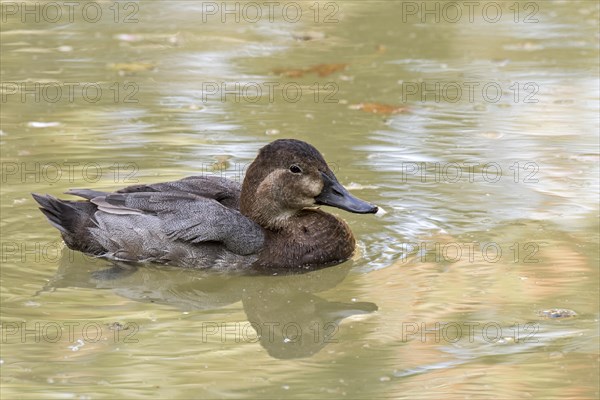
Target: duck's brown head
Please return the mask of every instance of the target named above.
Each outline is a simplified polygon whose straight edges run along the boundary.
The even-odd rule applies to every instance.
[[[255,160],[247,170],[241,193],[240,211],[264,227],[270,229],[278,229],[284,227],[291,217],[304,208],[325,205],[336,207],[354,213],[377,213],[377,207],[353,196],[340,184],[322,156],[312,145],[302,141],[291,139],[279,139],[263,147]]]

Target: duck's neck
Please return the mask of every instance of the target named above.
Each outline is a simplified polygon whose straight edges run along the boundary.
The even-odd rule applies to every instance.
[[[282,207],[281,195],[278,185],[272,183],[277,178],[275,173],[265,176],[261,176],[254,172],[256,168],[253,163],[249,169],[243,184],[240,199],[240,212],[264,228],[270,230],[277,230],[281,229],[286,225],[286,221],[297,213],[297,210],[288,210]]]
[[[355,241],[351,231],[347,224],[333,215],[319,210],[312,209],[300,211],[282,222],[282,226],[278,229],[267,229],[265,245],[255,266],[264,268],[289,270],[297,268],[332,265],[348,259],[353,253],[355,246]]]

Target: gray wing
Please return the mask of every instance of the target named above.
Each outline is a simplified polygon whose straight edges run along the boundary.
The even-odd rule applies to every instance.
[[[178,192],[173,193],[161,192],[133,192],[129,193],[109,193],[94,197],[90,201],[99,208],[94,217],[99,220],[118,216],[136,221],[135,225],[136,230],[144,230],[145,226],[139,226],[147,219],[149,227],[155,228],[158,221],[162,235],[173,241],[179,241],[196,244],[203,242],[220,242],[231,252],[241,255],[246,255],[258,252],[263,245],[264,235],[262,228],[236,210],[227,207],[216,200],[188,193]],[[73,190],[74,195],[82,192]],[[103,213],[110,214],[103,217]],[[148,218],[139,218],[143,216]]]
[[[234,181],[224,178],[213,176],[191,176],[177,181],[149,184],[133,185],[117,191],[117,193],[153,192],[194,194],[206,198],[213,199],[230,208],[239,210],[239,201],[241,190],[241,185]]]

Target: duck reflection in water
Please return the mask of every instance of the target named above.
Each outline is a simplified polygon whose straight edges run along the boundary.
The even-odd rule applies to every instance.
[[[199,312],[197,317],[192,316],[188,321],[193,325],[189,329],[198,329],[198,340],[219,341],[237,340],[258,341],[272,357],[283,359],[307,357],[317,353],[329,344],[338,342],[343,327],[339,323],[349,316],[372,313],[377,310],[376,304],[368,302],[344,302],[330,301],[315,294],[335,287],[345,279],[352,266],[352,261],[332,267],[301,274],[275,275],[255,275],[223,273],[207,270],[191,270],[165,266],[113,263],[111,268],[106,268],[110,261],[88,257],[64,248],[58,271],[43,290],[50,291],[68,287],[110,289],[116,294],[135,301],[168,305],[182,311]],[[236,303],[241,301],[248,320],[240,324],[244,330],[242,337],[232,338],[232,333],[221,332],[225,324],[218,321],[205,319],[202,310],[214,310]]]

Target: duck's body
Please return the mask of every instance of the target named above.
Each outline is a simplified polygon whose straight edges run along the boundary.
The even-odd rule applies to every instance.
[[[339,184],[318,151],[308,144],[295,140],[278,140],[264,147],[247,172],[243,187],[227,179],[209,176],[195,176],[172,182],[131,186],[112,193],[84,190],[72,190],[67,193],[83,197],[87,201],[67,201],[48,196],[33,195],[51,224],[59,229],[68,247],[85,253],[122,260],[157,262],[192,268],[247,268],[277,270],[330,265],[346,260],[354,252],[355,242],[352,233],[345,222],[332,215],[313,208],[317,204],[328,204],[359,213],[376,212],[377,208],[353,197]]]

